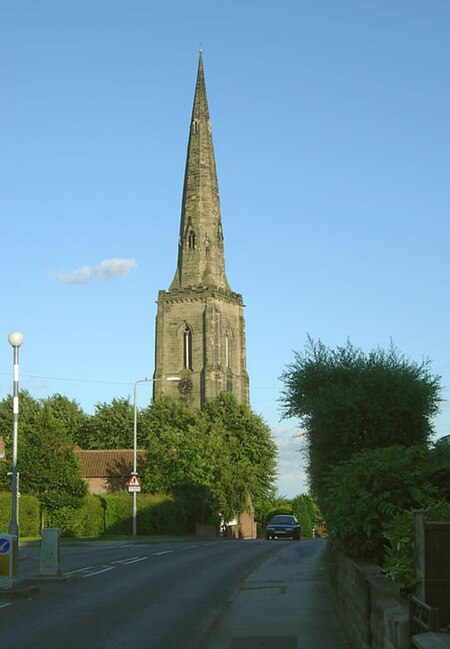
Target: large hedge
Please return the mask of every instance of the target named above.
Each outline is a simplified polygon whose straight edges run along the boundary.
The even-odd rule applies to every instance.
[[[40,532],[40,525],[39,502],[35,496],[28,494],[22,494],[19,499],[19,518],[20,532],[21,536],[38,536]],[[7,533],[9,522],[11,515],[11,492],[0,492],[0,532]]]
[[[428,362],[416,363],[407,359],[394,346],[386,350],[376,349],[367,354],[349,342],[344,346],[329,350],[321,341],[310,340],[304,352],[295,354],[294,362],[288,366],[282,376],[284,387],[282,398],[283,414],[288,417],[299,417],[307,444],[309,459],[309,475],[312,488],[325,515],[322,501],[330,488],[324,484],[331,468],[349,460],[354,453],[368,449],[377,449],[398,444],[405,447],[430,441],[432,432],[432,418],[437,412],[440,393],[439,377],[430,375]]]
[[[87,494],[80,508],[63,507],[48,514],[44,521],[45,527],[58,527],[64,537],[96,537],[104,535],[130,535],[132,531],[132,498],[126,491],[115,494],[101,495]],[[195,533],[196,513],[192,508],[192,504],[184,493],[176,497],[159,494],[140,494],[138,498],[137,529],[138,535],[189,535]],[[36,497],[25,494],[21,496],[19,503],[19,525],[21,537],[40,536],[39,502]],[[11,508],[11,495],[7,492],[0,492],[0,532],[7,532]],[[219,527],[219,520],[209,519],[206,523]]]
[[[418,444],[408,448],[399,445],[380,449],[365,450],[355,454],[347,461],[332,468],[325,482],[327,493],[322,499],[327,522],[332,540],[350,556],[369,558],[383,564],[385,549],[388,544],[385,535],[385,526],[400,512],[430,507],[445,496],[443,488],[437,483],[436,478],[446,467],[448,479],[450,468],[450,445],[439,445],[430,447],[424,444]]]
[[[349,343],[330,351],[323,343],[310,339],[305,353],[297,354],[282,376],[285,385],[282,399],[284,416],[299,417],[308,452],[310,484],[325,518],[330,537],[348,554],[383,562],[385,546],[384,525],[400,511],[429,506],[438,499],[449,497],[449,463],[443,452],[432,446],[432,417],[437,413],[440,393],[440,378],[430,374],[428,362],[416,363],[407,359],[392,346],[387,350],[377,349],[367,354]]]

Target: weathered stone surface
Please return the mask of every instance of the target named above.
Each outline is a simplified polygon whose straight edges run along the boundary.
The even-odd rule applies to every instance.
[[[409,611],[406,599],[401,597],[399,585],[392,583],[382,575],[380,567],[367,561],[356,560],[337,554],[330,553],[330,572],[333,590],[339,613],[345,625],[353,646],[358,649],[410,649]]]
[[[225,391],[231,391],[241,403],[249,403],[249,383],[246,365],[245,327],[242,296],[231,290],[226,277],[222,227],[217,178],[202,59],[200,55],[189,139],[183,194],[177,268],[169,290],[159,292],[156,325],[156,346],[154,398],[166,394],[186,400],[200,409],[206,401]],[[160,380],[172,375],[183,377],[178,384]]]

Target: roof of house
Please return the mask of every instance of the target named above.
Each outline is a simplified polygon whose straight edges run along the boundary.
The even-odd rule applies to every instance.
[[[104,478],[113,477],[128,477],[131,473],[133,469],[133,449],[92,450],[79,449],[75,449],[75,453],[80,459],[82,471],[82,477],[87,478],[100,477]],[[144,450],[137,450],[137,459],[138,465],[143,463],[144,457]]]

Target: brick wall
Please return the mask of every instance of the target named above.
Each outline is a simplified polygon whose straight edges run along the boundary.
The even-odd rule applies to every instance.
[[[367,561],[351,559],[328,550],[329,573],[334,597],[338,612],[345,625],[354,649],[410,649],[408,604],[406,599],[400,596],[400,587],[384,577],[380,567]]]

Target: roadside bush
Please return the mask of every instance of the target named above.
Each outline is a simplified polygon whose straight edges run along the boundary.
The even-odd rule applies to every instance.
[[[384,535],[389,544],[385,551],[384,566],[384,572],[392,580],[403,584],[406,591],[411,590],[420,580],[416,572],[414,516],[413,510],[399,513],[384,527]],[[424,510],[425,520],[432,521],[450,521],[450,502],[443,500],[429,506]]]
[[[382,565],[386,540],[384,534],[385,523],[389,522],[401,511],[425,508],[431,505],[443,496],[442,489],[431,482],[436,469],[436,458],[426,445],[416,445],[408,448],[397,446],[363,451],[355,454],[346,462],[332,468],[325,482],[326,495],[323,499],[323,511],[332,540],[350,556],[368,558]]]
[[[40,535],[39,510],[39,501],[35,496],[28,494],[22,494],[19,499],[19,529],[21,537],[36,536]],[[0,492],[0,532],[7,533],[11,512],[11,492]]]
[[[313,528],[315,525],[315,517],[313,513],[313,506],[312,499],[307,494],[301,494],[292,499],[292,512],[298,520],[301,526],[301,536],[304,538],[313,538]]]
[[[127,492],[120,492],[122,493],[101,496],[102,503],[104,508],[104,529],[106,534],[130,534],[132,529],[132,506],[133,500]],[[142,498],[139,498],[140,504],[142,503]]]
[[[58,527],[63,537],[96,537],[104,534],[119,535],[130,535],[132,531],[132,507],[133,499],[126,491],[102,496],[89,494],[85,497],[80,508],[61,507],[45,516],[45,527]],[[219,529],[219,520],[210,512],[205,510],[203,500],[189,499],[187,493],[171,496],[160,494],[140,494],[137,500],[138,510],[138,535],[185,535],[194,533],[196,522],[212,525]],[[39,500],[34,496],[25,494],[20,497],[20,536],[40,536],[40,523]],[[11,494],[7,492],[0,492],[0,532],[7,533],[11,508]]]
[[[19,524],[20,536],[25,537],[40,535],[40,506],[39,501],[36,496],[29,494],[22,494],[19,499]]]
[[[139,534],[154,535],[161,535],[166,534],[181,535],[187,533],[184,514],[179,505],[171,496],[160,495],[146,497],[138,511],[139,520],[138,529]]]
[[[367,354],[355,347],[348,341],[345,346],[329,349],[321,342],[310,338],[303,354],[295,353],[294,362],[288,365],[281,378],[285,385],[281,399],[284,417],[299,417],[308,450],[310,484],[317,496],[319,505],[326,515],[324,502],[328,496],[329,484],[327,480],[330,470],[348,460],[355,453],[370,449],[381,449],[397,445],[407,447],[428,441],[432,433],[432,417],[437,413],[440,390],[439,377],[431,375],[428,362],[418,364],[407,359],[392,345],[388,350],[376,349]]]
[[[184,504],[172,496],[160,494],[140,494],[137,500],[138,514],[137,530],[139,535],[187,534],[192,531],[188,526],[188,516],[189,512],[185,510]],[[105,534],[131,534],[132,528],[132,504],[133,500],[127,492],[108,495],[100,497],[104,508],[105,528]]]
[[[53,527],[59,528],[62,536],[87,537],[101,536],[104,532],[104,510],[101,499],[96,495],[88,494],[85,498],[81,507],[76,509],[72,508],[61,508],[47,516],[47,525]]]

